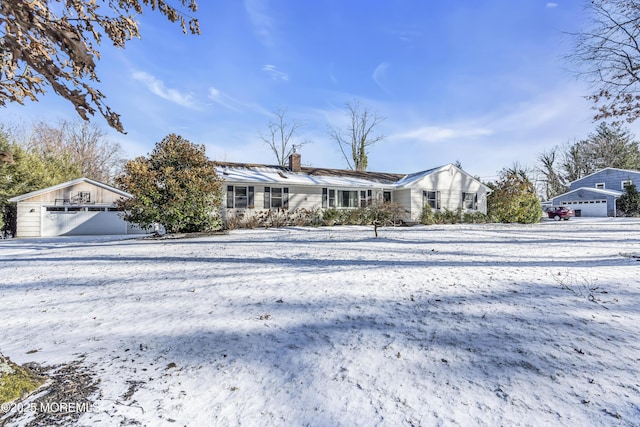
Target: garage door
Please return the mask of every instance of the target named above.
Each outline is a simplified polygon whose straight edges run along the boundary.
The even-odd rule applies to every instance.
[[[606,200],[591,200],[589,201],[579,201],[568,203],[567,202],[566,206],[570,207],[575,211],[580,211],[580,216],[585,217],[607,217],[607,204]],[[575,214],[578,216],[578,213]]]
[[[74,235],[102,235],[123,234],[127,234],[127,223],[120,218],[117,211],[107,211],[102,208],[65,208],[61,207],[53,208],[49,207],[43,209],[42,216],[42,231],[41,235],[44,237]]]

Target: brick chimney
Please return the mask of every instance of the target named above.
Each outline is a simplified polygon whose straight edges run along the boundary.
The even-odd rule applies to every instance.
[[[297,172],[301,170],[301,156],[299,153],[293,152],[289,157],[289,167],[290,171]]]

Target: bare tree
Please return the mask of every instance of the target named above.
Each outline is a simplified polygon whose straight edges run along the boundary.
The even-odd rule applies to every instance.
[[[122,172],[125,161],[122,148],[119,143],[109,140],[105,131],[93,123],[78,120],[74,122],[63,120],[56,125],[52,125],[42,121],[32,123],[31,128],[27,129],[23,126],[13,126],[10,131],[11,139],[30,153],[39,157],[43,162],[50,158],[58,158],[77,166],[83,176],[105,183],[112,184],[115,178]]]
[[[386,119],[374,112],[370,112],[366,107],[362,107],[358,100],[346,104],[346,114],[349,120],[348,126],[346,130],[336,127],[329,127],[329,136],[338,144],[343,155],[350,169],[358,171],[366,171],[368,164],[368,147],[372,146],[385,138],[383,134],[373,135],[374,129]]]
[[[594,93],[587,97],[594,103],[596,111],[595,120],[607,118],[625,118],[629,123],[640,117],[640,3],[636,0],[592,0],[587,7],[592,19],[590,27],[580,32],[572,34],[576,42],[574,51],[567,57],[579,67],[578,73],[593,85]]]
[[[549,150],[542,153],[538,156],[538,170],[543,176],[544,194],[545,200],[549,200],[554,197],[565,192],[568,188],[564,184],[557,167],[557,162],[559,149],[558,145]]]
[[[111,184],[118,175],[122,172],[125,161],[121,145],[117,142],[109,140],[105,131],[101,128],[93,123],[76,121],[72,123],[68,122],[64,122],[62,127],[67,149],[70,153],[73,161],[80,166],[83,175],[98,181]]]
[[[294,139],[296,133],[303,125],[295,121],[290,123],[286,121],[287,109],[279,109],[273,112],[277,119],[268,122],[268,135],[259,134],[262,141],[270,147],[276,158],[279,166],[287,166],[287,160],[292,153],[298,148],[309,143],[311,141],[305,140],[295,142]]]
[[[34,101],[51,86],[55,93],[71,102],[80,116],[86,120],[97,111],[106,119],[109,125],[119,131],[124,132],[119,115],[113,112],[105,103],[105,95],[93,86],[91,82],[99,82],[96,70],[96,59],[100,59],[100,52],[95,48],[105,36],[117,47],[123,48],[128,41],[140,36],[136,16],[149,9],[162,14],[171,22],[179,22],[185,34],[188,29],[193,35],[200,32],[197,20],[184,14],[164,0],[121,0],[117,1],[61,0],[1,0],[0,5],[0,106],[4,106],[6,102],[17,102],[22,104],[26,97]],[[191,12],[197,12],[196,0],[174,0]]]

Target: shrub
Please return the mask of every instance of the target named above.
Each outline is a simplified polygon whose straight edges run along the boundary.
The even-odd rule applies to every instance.
[[[340,211],[334,208],[330,208],[323,211],[323,224],[329,226],[334,225],[339,222],[341,213],[340,212]]]
[[[503,170],[494,190],[488,198],[488,204],[489,214],[499,222],[510,223],[535,223],[540,221],[541,215],[541,206],[534,186],[527,176],[524,170],[514,167],[515,168]]]
[[[420,217],[420,223],[426,225],[433,225],[435,222],[435,216],[434,212],[432,208],[429,204],[426,204],[423,208]]]
[[[636,185],[630,184],[625,186],[625,193],[622,194],[617,201],[617,207],[621,212],[625,216],[636,216],[640,215],[640,194],[637,189]]]

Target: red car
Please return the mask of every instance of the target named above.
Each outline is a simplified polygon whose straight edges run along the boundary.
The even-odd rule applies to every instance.
[[[568,220],[575,215],[574,211],[570,208],[562,206],[558,207],[553,207],[548,209],[547,212],[548,217],[557,221],[561,220]]]

